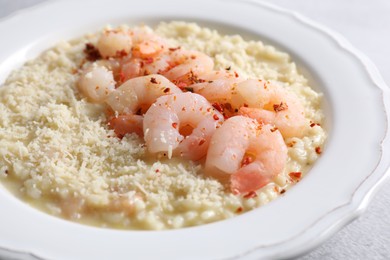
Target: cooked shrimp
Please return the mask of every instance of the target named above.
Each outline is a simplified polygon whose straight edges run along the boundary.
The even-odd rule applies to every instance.
[[[304,134],[307,124],[303,107],[298,98],[293,93],[289,92],[279,85],[266,81],[250,79],[237,84],[234,93],[233,91],[232,103],[234,107],[240,107],[240,114],[256,119],[260,122],[268,124],[274,124],[280,131],[285,138],[292,137],[299,137]]]
[[[116,84],[119,84],[121,81],[123,77],[121,75],[121,64],[117,59],[111,58],[107,58],[109,59],[101,59],[94,62],[97,66],[103,66],[108,69],[106,70],[112,71],[113,76],[115,81],[116,81]]]
[[[196,83],[189,86],[188,87],[193,89],[194,92],[199,94],[203,96],[211,102],[219,102],[226,103],[230,102],[233,90],[239,81],[244,81],[236,72],[231,72],[224,70],[217,70],[219,71],[214,71],[204,74],[199,77],[199,83]]]
[[[146,26],[143,26],[132,29],[134,30],[129,31],[132,38],[133,43],[132,50],[132,54],[134,57],[146,59],[145,58],[155,57],[163,51],[167,49],[167,44],[165,40],[161,37],[155,34],[152,29]]]
[[[120,115],[111,119],[108,123],[109,127],[114,130],[115,134],[120,138],[122,138],[125,134],[130,133],[136,133],[138,136],[143,137],[143,116],[139,115],[127,114],[123,115]]]
[[[179,84],[187,86],[188,85],[197,82],[197,77],[212,70],[213,66],[214,66],[213,61],[208,55],[195,51],[183,50],[180,48],[171,48],[169,49],[161,42],[161,50],[153,52],[149,55],[139,55],[133,53],[133,57],[124,60],[121,72],[125,80],[130,79],[134,77],[152,74],[162,74],[172,81],[179,85]]]
[[[235,194],[255,191],[260,188],[269,183],[272,178],[281,173],[285,166],[287,158],[287,148],[279,131],[275,129],[270,125],[261,125],[256,120],[241,116],[235,116],[226,120],[221,127],[217,129],[211,139],[207,154],[205,169],[206,174],[221,180],[221,181],[230,183],[230,189]]]
[[[101,59],[94,62],[97,66],[103,66],[107,68],[108,70],[118,73],[121,65],[119,61],[115,59],[111,58],[107,59]]]
[[[175,93],[181,93],[182,91],[175,85],[163,76],[155,74],[134,78],[127,81],[109,95],[106,102],[112,109],[120,114],[129,114],[144,113],[155,100],[160,96]]]
[[[171,59],[170,62],[172,68],[162,74],[172,81],[178,83],[178,82],[183,83],[188,85],[192,84],[196,82],[195,78],[200,76],[212,70],[214,66],[214,63],[211,57],[201,52],[191,50],[175,49],[169,53]]]
[[[136,58],[132,58],[127,61],[122,65],[121,71],[124,81],[135,77],[153,74],[161,74],[166,71],[170,68],[170,60],[169,56],[165,54],[166,55],[160,55],[156,57],[152,57],[147,59]]]
[[[153,153],[166,152],[169,158],[173,155],[192,160],[198,160],[205,156],[212,135],[223,119],[222,115],[214,109],[208,101],[203,97],[197,94],[186,92],[188,93],[175,94],[159,97],[146,113],[144,117],[144,136],[149,152]]]
[[[123,64],[121,67],[121,80],[124,82],[130,79],[144,75],[146,75],[142,73],[143,61],[143,60],[138,58],[133,58],[123,63]]]
[[[103,58],[115,57],[119,55],[123,56],[124,55],[129,54],[132,47],[132,40],[130,35],[126,31],[118,30],[105,30],[98,40],[97,44],[97,48],[99,52]]]
[[[95,102],[102,102],[108,97],[111,92],[115,90],[115,85],[116,83],[114,79],[112,71],[109,71],[105,66],[99,66],[93,63],[92,65],[84,69],[80,77],[77,85],[79,89],[86,97]]]
[[[138,27],[131,30],[120,29],[116,30],[105,30],[99,39],[97,44],[97,48],[99,52],[103,58],[116,57],[122,57],[127,55],[131,53],[133,57],[144,58],[154,57],[167,48],[167,44],[166,44],[164,39],[153,33],[153,31],[148,27],[144,26],[142,27]]]
[[[133,45],[132,54],[134,57],[145,58],[150,58],[155,56],[162,52],[164,48],[164,44],[161,43],[157,40],[150,39],[146,40],[146,39],[142,41]]]

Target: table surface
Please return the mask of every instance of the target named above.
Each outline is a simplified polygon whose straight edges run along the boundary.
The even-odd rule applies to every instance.
[[[290,0],[265,0],[285,8],[294,10],[340,33],[365,54],[376,64],[386,83],[390,86],[390,0],[384,0],[330,0],[326,1]],[[390,259],[390,180],[387,180],[380,188],[367,210],[362,216],[345,227],[317,248],[297,259],[301,260],[314,259]],[[0,19],[18,10],[41,3],[47,0],[0,0]]]

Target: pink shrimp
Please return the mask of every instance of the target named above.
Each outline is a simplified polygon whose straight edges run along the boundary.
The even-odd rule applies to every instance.
[[[121,138],[128,133],[136,133],[138,136],[143,137],[143,116],[139,115],[127,114],[123,114],[125,115],[120,115],[116,117],[113,117],[108,123],[109,127],[114,130],[115,134],[120,138]]]
[[[226,120],[221,127],[216,130],[211,139],[207,155],[205,169],[206,175],[214,177],[226,183],[230,183],[230,188],[233,193],[240,194],[258,190],[259,189],[270,182],[272,178],[281,173],[285,166],[287,158],[287,148],[280,132],[270,125],[261,125],[256,120],[241,116],[235,116]]]
[[[103,58],[116,57],[120,58],[129,54],[135,57],[140,58],[146,58],[153,57],[157,55],[163,51],[167,46],[164,40],[160,37],[153,33],[153,31],[149,27],[144,26],[140,27],[137,27],[131,30],[123,29],[109,30],[105,30],[98,40],[97,44],[97,48],[99,52]]]
[[[134,78],[127,81],[114,91],[110,93],[105,101],[111,108],[112,110],[120,115],[119,117],[110,120],[111,126],[120,137],[129,132],[135,132],[142,136],[142,122],[143,118],[142,116],[149,108],[153,102],[155,102],[158,97],[175,93],[180,93],[182,92],[177,86],[161,75],[150,75],[146,76]]]
[[[237,84],[244,80],[235,72],[230,72],[226,70],[219,70],[217,71],[212,71],[208,73],[201,75],[198,80],[199,82],[191,85],[187,88],[192,88],[194,92],[199,94],[203,96],[211,102],[229,103],[231,99],[233,90]]]
[[[133,44],[132,47],[132,56],[137,58],[141,58],[145,59],[158,56],[161,52],[165,51],[168,47],[166,41],[161,37],[154,33],[152,29],[146,26],[142,26],[132,29],[129,33],[131,36]]]
[[[308,124],[305,116],[304,109],[298,98],[293,93],[289,92],[281,86],[267,81],[251,79],[238,83],[232,97],[232,106],[240,108],[240,114],[257,120],[262,123],[269,124],[274,124],[280,131],[285,138],[292,137],[300,137],[304,134]]]
[[[195,51],[184,50],[180,48],[171,48],[164,52],[159,53],[159,55],[152,56],[145,58],[133,57],[127,61],[125,61],[122,67],[122,73],[125,79],[129,79],[138,76],[152,74],[162,74],[170,80],[180,86],[186,86],[196,82],[197,77],[212,70],[214,64],[212,59],[205,54]]]
[[[203,97],[197,94],[186,92],[188,93],[175,94],[159,97],[146,113],[144,117],[144,136],[148,149],[152,153],[158,153],[162,152],[167,153],[169,158],[173,155],[192,160],[198,160],[205,156],[212,135],[223,120],[222,115],[214,109],[208,101]]]
[[[145,59],[139,58],[132,58],[126,61],[124,61],[121,69],[121,73],[124,81],[135,77],[153,74],[161,74],[166,71],[170,68],[170,59],[167,54],[163,54],[155,57],[150,57]]]
[[[98,40],[97,44],[97,48],[99,52],[103,58],[115,57],[119,55],[123,56],[129,54],[131,50],[132,46],[132,40],[130,35],[126,31],[120,30],[105,30]]]
[[[116,83],[114,79],[113,73],[104,66],[100,66],[94,63],[83,70],[77,83],[78,89],[89,99],[94,102],[98,103],[102,103],[108,97],[111,92],[115,90]]]
[[[181,83],[182,84],[188,85],[192,84],[196,82],[196,78],[211,71],[214,67],[214,63],[211,57],[201,52],[190,50],[186,50],[179,48],[170,52],[170,61],[171,67],[168,71],[161,73],[166,77],[177,84]]]
[[[127,81],[109,95],[106,102],[113,110],[121,114],[136,114],[140,108],[141,112],[145,112],[149,107],[158,97],[174,93],[181,93],[182,91],[175,85],[163,76],[161,75],[153,74],[151,75],[134,78]]]

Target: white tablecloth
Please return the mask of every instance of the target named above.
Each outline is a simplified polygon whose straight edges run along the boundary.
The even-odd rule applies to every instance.
[[[356,47],[368,56],[378,67],[387,84],[390,86],[390,0],[329,0],[325,1],[303,0],[266,0],[283,7],[294,10],[342,34]],[[319,247],[299,259],[390,259],[390,179],[382,185],[382,186],[372,201],[367,211],[359,218],[344,228]],[[0,0],[0,18],[20,9],[40,3],[45,0]]]

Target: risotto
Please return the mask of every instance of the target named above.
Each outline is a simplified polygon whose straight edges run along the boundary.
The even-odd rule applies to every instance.
[[[265,204],[282,195],[305,175],[321,153],[326,134],[321,126],[324,117],[321,108],[322,94],[314,91],[287,54],[259,41],[247,41],[237,35],[222,35],[214,30],[201,27],[195,23],[172,22],[158,24],[153,33],[164,38],[171,49],[180,48],[202,52],[212,58],[215,69],[237,73],[240,77],[279,82],[282,87],[295,94],[304,108],[305,124],[303,136],[284,136],[283,141],[287,148],[287,159],[282,171],[267,184],[256,191],[246,192],[232,192],[225,183],[205,172],[205,158],[190,160],[165,154],[155,157],[148,155],[151,144],[145,143],[142,134],[130,133],[119,136],[108,123],[110,115],[105,104],[88,100],[78,87],[81,69],[86,63],[86,54],[91,56],[102,32],[87,35],[79,39],[61,43],[13,72],[0,89],[0,181],[14,194],[34,206],[56,216],[90,225],[113,228],[155,230],[180,228],[208,223],[236,216]],[[274,107],[275,111],[283,110],[283,103]],[[122,30],[128,29],[123,25]]]

